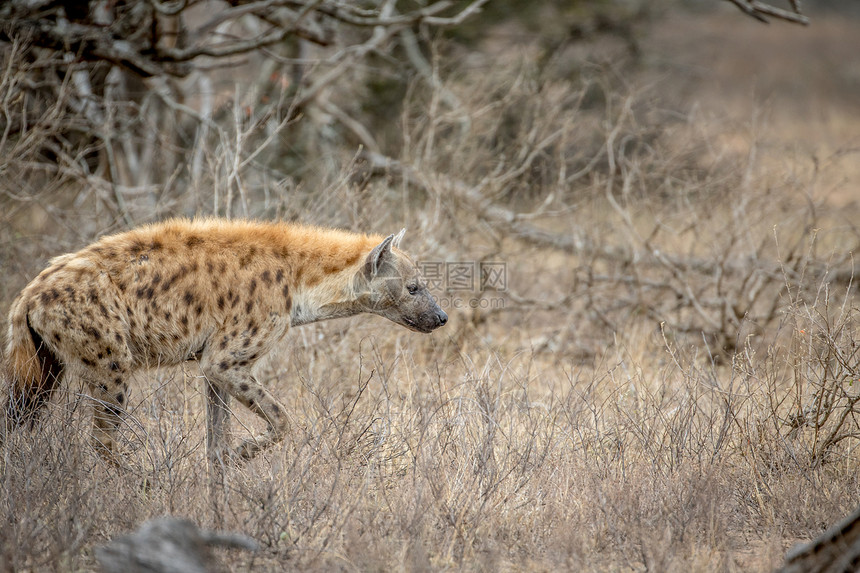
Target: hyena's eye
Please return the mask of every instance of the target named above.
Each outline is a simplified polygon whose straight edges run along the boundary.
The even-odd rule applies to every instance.
[[[417,294],[420,289],[420,287],[416,284],[410,284],[408,285],[407,286],[407,290],[410,295],[414,295]]]

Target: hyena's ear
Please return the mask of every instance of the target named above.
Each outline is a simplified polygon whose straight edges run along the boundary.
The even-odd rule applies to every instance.
[[[370,252],[366,260],[365,267],[365,275],[369,278],[374,278],[384,263],[386,259],[392,256],[391,249],[392,245],[396,238],[396,235],[389,235],[378,245]]]

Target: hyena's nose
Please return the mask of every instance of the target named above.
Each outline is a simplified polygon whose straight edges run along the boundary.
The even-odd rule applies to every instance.
[[[443,310],[439,309],[438,311],[437,309],[437,316],[436,316],[438,324],[438,327],[444,326],[447,322],[448,320],[448,316]]]

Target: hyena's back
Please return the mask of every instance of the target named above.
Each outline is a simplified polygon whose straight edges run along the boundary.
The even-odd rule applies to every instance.
[[[277,322],[286,327],[291,307],[290,285],[292,281],[289,246],[268,236],[274,229],[261,225],[177,221],[108,237],[77,253],[57,257],[21,294],[18,315],[27,314],[31,325],[66,365],[113,371],[174,364],[200,354],[213,335],[223,330],[238,336],[244,331],[270,330]]]

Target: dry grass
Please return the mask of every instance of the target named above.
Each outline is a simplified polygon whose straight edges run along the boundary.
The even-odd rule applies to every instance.
[[[452,322],[431,337],[407,333],[374,317],[302,327],[257,371],[291,413],[292,433],[284,445],[225,475],[225,487],[211,495],[206,472],[201,381],[193,363],[183,372],[151,372],[136,383],[121,439],[130,468],[105,466],[87,445],[90,409],[75,384],[67,384],[39,429],[13,433],[2,448],[0,564],[3,570],[95,570],[92,548],[156,515],[183,515],[204,526],[240,531],[260,541],[260,553],[219,553],[232,570],[437,570],[742,571],[772,569],[792,543],[813,536],[860,503],[857,467],[860,334],[851,252],[856,246],[856,143],[846,132],[807,129],[803,97],[824,98],[812,85],[799,87],[789,113],[771,105],[767,122],[752,122],[763,102],[744,96],[744,76],[730,60],[748,52],[736,37],[697,82],[649,63],[632,72],[582,66],[571,81],[562,52],[537,71],[526,49],[519,65],[492,68],[478,55],[445,73],[461,108],[451,109],[439,92],[413,89],[403,115],[399,160],[416,174],[413,181],[396,171],[355,184],[364,173],[345,151],[340,171],[324,171],[315,193],[286,181],[246,181],[255,216],[308,215],[317,222],[381,231],[409,226],[405,245],[427,261],[505,261],[508,290],[446,293],[450,297],[503,300],[503,308],[449,308]],[[96,233],[97,212],[81,215],[93,227],[34,235],[21,220],[1,233],[5,274],[1,290],[4,307],[58,245],[80,246]],[[796,46],[796,29],[767,28],[732,19],[666,21],[643,46],[646,54],[687,67],[695,59],[677,30],[687,30],[702,51],[721,34],[780,34],[781,43]],[[551,238],[537,242],[471,201],[458,185],[478,187],[489,205],[517,212]],[[37,193],[35,213],[6,198],[34,226],[73,218]],[[827,125],[855,122],[850,101],[826,97]],[[190,193],[193,203],[219,184],[217,170]],[[234,433],[255,430],[253,417],[237,408]],[[823,19],[817,43],[846,23]],[[713,94],[711,82],[730,87],[731,78],[740,94]],[[240,149],[205,150],[225,163]],[[559,237],[576,237],[576,248],[552,243]],[[777,52],[768,59],[777,78],[780,60]]]

